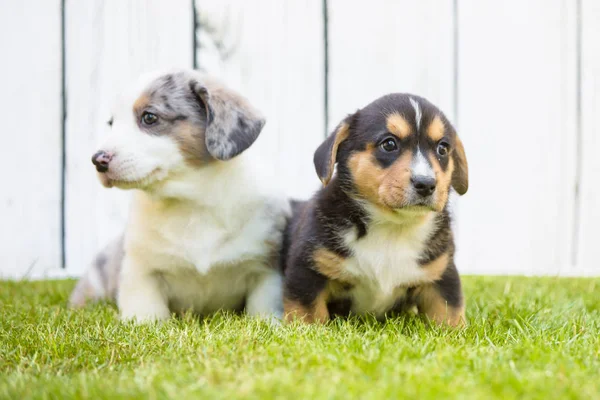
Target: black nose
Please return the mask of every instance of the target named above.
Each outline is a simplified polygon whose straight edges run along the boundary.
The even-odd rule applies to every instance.
[[[435,190],[436,182],[435,178],[427,176],[420,175],[411,177],[411,181],[415,189],[418,194],[424,197],[430,196]]]
[[[101,173],[108,171],[109,164],[113,156],[112,153],[107,152],[103,151],[99,151],[93,155],[92,158],[92,162],[96,167],[97,171]]]

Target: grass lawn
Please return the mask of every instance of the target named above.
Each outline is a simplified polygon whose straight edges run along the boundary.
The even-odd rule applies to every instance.
[[[600,398],[600,279],[574,279],[503,277],[465,277],[464,284],[467,297],[468,328],[457,331],[431,327],[416,317],[397,318],[382,322],[365,319],[337,320],[326,326],[285,326],[275,327],[240,316],[221,314],[205,319],[197,319],[190,316],[158,325],[140,326],[118,323],[114,306],[98,305],[79,311],[70,311],[64,306],[74,281],[22,282],[0,282],[0,398],[168,398],[337,398],[517,398]]]

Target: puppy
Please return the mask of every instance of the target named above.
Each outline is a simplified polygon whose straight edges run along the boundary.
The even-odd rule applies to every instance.
[[[277,261],[289,205],[285,197],[272,187],[272,170],[260,170],[260,162],[247,150],[259,136],[265,121],[243,97],[196,71],[181,70],[144,76],[125,92],[114,108],[106,141],[92,157],[101,183],[107,188],[136,189],[125,234],[101,252],[88,272],[79,282],[70,299],[71,306],[82,306],[87,300],[116,297],[121,317],[141,321],[166,319],[174,312],[191,310],[201,315],[222,309],[237,310],[245,308],[250,315],[282,316],[282,277]]]
[[[391,94],[378,99],[345,119],[315,152],[313,165],[324,186],[309,202],[293,202],[293,215],[286,229],[282,257],[285,274],[284,291],[284,309],[287,320],[298,318],[308,322],[326,322],[332,314],[367,313],[380,317],[387,313],[417,308],[418,312],[437,322],[455,326],[464,322],[464,304],[459,275],[453,260],[454,246],[447,203],[451,186],[462,196],[468,189],[468,167],[463,146],[454,129],[442,112],[424,98],[405,94]],[[337,162],[337,175],[332,177]]]

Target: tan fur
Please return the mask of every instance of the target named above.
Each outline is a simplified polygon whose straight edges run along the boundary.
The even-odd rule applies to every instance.
[[[284,317],[287,322],[292,322],[295,320],[300,320],[304,322],[314,322],[311,320],[307,317],[311,314],[311,310],[307,307],[303,306],[300,302],[284,298],[283,302],[284,306]]]
[[[467,192],[468,188],[468,165],[464,148],[462,142],[458,136],[456,136],[455,144],[453,152],[453,159],[456,164],[454,172],[452,176],[452,185],[457,192],[461,195]]]
[[[313,305],[314,313],[314,319],[316,322],[323,323],[327,322],[330,318],[329,313],[327,306],[327,302],[329,298],[329,294],[328,290],[324,290],[315,300]]]
[[[339,128],[335,134],[335,140],[333,145],[329,162],[328,176],[321,179],[323,186],[327,185],[331,179],[334,170],[334,166],[336,161],[337,151],[340,144],[348,137],[349,133],[349,127],[347,123],[343,123]]]
[[[408,137],[412,133],[412,129],[408,122],[398,113],[393,113],[387,116],[387,127],[388,131],[401,139]]]
[[[452,158],[449,159],[447,167],[445,171],[442,169],[438,161],[433,154],[429,154],[429,159],[435,174],[437,182],[436,197],[437,195],[435,208],[437,212],[441,212],[445,206],[448,200],[450,185],[452,179],[454,168],[454,163]]]
[[[315,268],[322,274],[332,279],[339,280],[343,280],[346,276],[343,267],[344,258],[325,248],[321,248],[316,250],[312,257],[315,264]]]
[[[445,127],[443,122],[441,118],[436,115],[432,122],[429,125],[427,129],[427,134],[429,138],[436,142],[443,138],[445,133]]]
[[[329,319],[329,313],[327,307],[328,291],[324,290],[319,296],[318,295],[310,307],[306,307],[299,302],[284,298],[283,305],[284,303],[284,314],[286,322],[291,322],[295,320],[299,320],[306,323],[326,323]]]
[[[448,253],[444,253],[436,259],[427,264],[420,266],[427,274],[429,281],[435,281],[440,279],[447,267],[450,257]]]
[[[410,181],[411,172],[410,165],[412,157],[411,153],[407,152],[400,157],[393,165],[388,168],[384,169],[375,164],[373,157],[374,146],[370,145],[365,151],[355,153],[349,159],[348,164],[358,191],[364,198],[381,207],[388,209],[398,208],[406,202],[405,197],[405,193]]]
[[[183,120],[172,134],[178,143],[179,147],[187,162],[193,166],[201,166],[212,160],[212,159],[206,147],[205,143],[204,130],[198,132],[198,128],[189,122]]]
[[[380,205],[379,193],[379,187],[384,176],[385,171],[374,163],[372,159],[373,145],[368,145],[366,150],[352,154],[348,161],[348,165],[355,183],[357,190],[362,197],[376,204]]]
[[[419,312],[423,313],[431,320],[439,324],[446,324],[453,327],[464,325],[466,322],[464,306],[454,307],[451,306],[443,299],[438,290],[432,283],[419,288],[419,292],[417,296],[417,305]]]
[[[134,102],[133,107],[134,114],[138,115],[147,107],[151,100],[148,94],[144,93]]]

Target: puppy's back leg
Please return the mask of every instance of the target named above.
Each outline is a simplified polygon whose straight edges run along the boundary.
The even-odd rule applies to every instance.
[[[282,298],[283,276],[277,271],[273,271],[267,273],[260,277],[255,286],[249,292],[246,303],[246,310],[249,315],[280,319],[283,317],[283,305]]]
[[[116,294],[118,287],[118,280],[124,255],[123,240],[123,235],[105,247],[96,257],[85,273],[78,282],[69,299],[69,307],[76,308],[82,307],[90,301],[97,301],[105,299],[110,300],[116,300]]]

